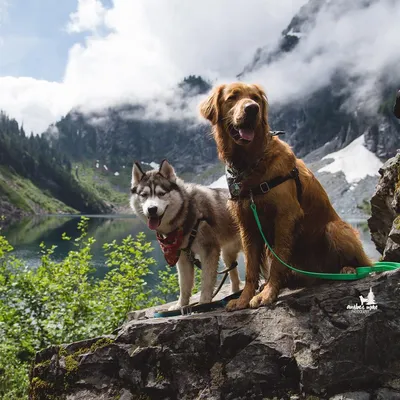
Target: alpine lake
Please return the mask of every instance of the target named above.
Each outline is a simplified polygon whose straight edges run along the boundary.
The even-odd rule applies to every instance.
[[[63,233],[73,239],[79,236],[79,232],[77,228],[81,215],[62,215],[54,215],[29,217],[9,225],[2,233],[14,248],[13,255],[32,268],[38,267],[41,259],[40,243],[44,242],[48,248],[53,245],[57,246],[52,257],[56,262],[64,259],[70,250],[74,250],[73,240],[67,242],[61,238]],[[147,242],[151,242],[153,250],[149,255],[155,259],[156,263],[150,267],[153,273],[145,278],[150,289],[158,282],[158,270],[169,268],[166,264],[164,257],[156,238],[155,232],[150,229],[134,215],[114,215],[88,215],[88,235],[96,239],[92,247],[92,263],[96,270],[95,276],[101,279],[107,272],[108,268],[105,264],[106,259],[103,244],[115,241],[119,243],[130,234],[133,238],[142,231],[145,235]],[[380,255],[372,242],[366,221],[347,219],[359,232],[366,252],[374,260],[378,260]],[[238,259],[240,279],[244,280],[244,260],[242,253]],[[222,260],[218,269],[224,269]]]

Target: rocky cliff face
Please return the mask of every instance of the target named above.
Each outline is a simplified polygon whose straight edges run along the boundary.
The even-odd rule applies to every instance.
[[[89,113],[83,113],[77,110],[73,110],[67,115],[48,129],[43,135],[49,140],[53,147],[65,153],[73,160],[100,160],[100,163],[117,170],[128,164],[130,169],[134,160],[159,163],[163,158],[168,158],[179,172],[198,172],[217,161],[217,154],[214,142],[209,135],[210,129],[208,124],[199,124],[188,117],[187,109],[188,103],[192,97],[206,92],[211,88],[210,84],[200,77],[190,76],[177,86],[174,99],[159,100],[175,104],[164,104],[163,109],[167,108],[169,113],[178,113],[179,118],[171,118],[167,115],[161,118],[153,115],[157,112],[148,104],[129,104]],[[157,108],[157,99],[153,99],[154,107]]]
[[[399,272],[381,274],[355,282],[330,283],[311,289],[283,293],[272,307],[229,313],[221,311],[171,318],[133,320],[109,336],[61,346],[51,347],[37,354],[31,375],[30,400],[54,399],[83,400],[205,399],[209,400],[274,399],[318,399],[400,399],[400,326],[396,321],[400,320]],[[371,308],[361,305],[359,296],[367,297],[371,289],[377,304]]]
[[[377,102],[376,109],[365,112],[361,106],[355,107],[349,107],[349,98],[357,86],[357,82],[363,79],[359,76],[348,76],[346,68],[339,67],[334,72],[328,83],[314,92],[295,101],[271,105],[270,121],[274,129],[284,130],[288,133],[285,138],[294,148],[299,156],[303,157],[328,142],[335,142],[335,151],[342,148],[364,133],[366,139],[367,148],[375,153],[384,160],[394,156],[400,145],[400,125],[393,115],[393,106],[396,92],[400,86],[400,81],[393,83],[393,79],[383,74],[375,77],[377,90],[375,96],[381,100]],[[299,45],[312,32],[317,20],[322,13],[340,16],[344,13],[367,8],[379,0],[355,0],[351,2],[344,0],[331,1],[327,0],[309,0],[293,17],[287,28],[283,30],[279,40],[274,47],[262,47],[257,50],[253,58],[238,75],[238,79],[245,79],[251,74],[259,71],[264,67],[280,61],[284,57],[296,51]],[[375,114],[372,118],[371,111]]]
[[[382,255],[382,260],[400,262],[400,150],[395,157],[388,160],[382,167],[379,172],[381,176],[374,194],[371,200],[371,216],[368,221],[372,239],[375,244],[377,249]]]

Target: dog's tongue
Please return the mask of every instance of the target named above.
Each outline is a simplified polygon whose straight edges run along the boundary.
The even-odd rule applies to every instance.
[[[148,227],[153,230],[157,229],[160,223],[160,219],[157,217],[150,217],[148,220]]]
[[[241,138],[248,141],[252,141],[254,137],[254,130],[246,128],[241,128],[243,129],[239,129],[239,133]]]

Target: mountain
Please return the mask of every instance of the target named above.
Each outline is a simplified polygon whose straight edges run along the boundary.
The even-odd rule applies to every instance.
[[[47,213],[69,213],[73,212],[96,213],[104,213],[109,212],[113,209],[89,189],[81,185],[74,177],[72,173],[71,163],[66,155],[52,148],[43,136],[26,136],[23,127],[19,127],[17,122],[0,111],[0,216],[13,217],[19,217],[30,214]]]
[[[329,142],[333,142],[333,148],[328,150],[338,150],[348,145],[358,137],[364,134],[366,146],[379,157],[385,160],[395,155],[397,150],[400,146],[400,125],[394,116],[392,111],[396,93],[400,83],[400,76],[397,85],[390,83],[389,77],[382,74],[375,77],[381,101],[376,110],[376,116],[372,117],[359,108],[353,112],[348,111],[349,90],[357,85],[361,77],[348,77],[345,68],[336,70],[328,84],[303,98],[292,102],[287,102],[281,107],[271,106],[270,119],[271,125],[276,129],[287,131],[285,139],[295,150],[298,156],[303,157]],[[328,12],[334,15],[339,15],[344,9],[348,12],[373,5],[379,0],[355,0],[351,2],[344,0],[309,0],[292,19],[287,28],[282,31],[280,39],[274,47],[264,47],[257,49],[253,58],[238,75],[238,79],[242,79],[268,65],[280,60],[295,50],[300,43],[314,29],[319,12]]]
[[[153,162],[157,164],[164,158],[168,158],[184,179],[205,184],[209,184],[221,177],[223,169],[217,158],[215,144],[209,135],[210,129],[208,123],[196,123],[187,111],[195,95],[208,92],[212,85],[205,77],[190,75],[178,84],[174,91],[174,99],[167,98],[145,104],[125,104],[89,113],[75,109],[50,127],[43,135],[53,149],[63,154],[77,165],[89,164],[93,171],[101,170],[102,174],[122,191],[128,188],[130,170],[134,159],[142,162],[149,167]],[[382,162],[394,155],[400,146],[400,125],[391,112],[398,87],[383,73],[376,75],[377,96],[381,99],[372,112],[361,107],[349,108],[349,101],[353,90],[363,78],[355,76],[349,77],[344,67],[335,70],[327,84],[302,98],[280,104],[272,104],[270,110],[270,125],[275,130],[284,130],[287,134],[282,138],[291,145],[297,156],[304,159],[323,184],[336,207],[352,215],[364,214],[378,178],[378,173],[364,176],[356,181],[348,181],[346,171],[335,171],[323,168],[334,160],[325,157],[347,148],[366,149]],[[335,0],[309,0],[293,17],[275,45],[259,48],[249,62],[237,76],[238,80],[245,79],[265,66],[276,62],[296,51],[297,47],[313,32],[321,12],[328,11],[336,17],[342,13],[370,7],[379,0]],[[171,113],[178,114],[172,119]],[[164,109],[159,109],[162,102]],[[122,174],[116,179],[115,174]]]
[[[127,104],[96,112],[84,113],[74,110],[49,128],[43,135],[49,142],[52,148],[64,153],[74,161],[95,160],[113,170],[119,170],[124,166],[132,167],[133,161],[137,160],[148,163],[153,162],[159,163],[163,158],[168,158],[178,170],[188,173],[196,173],[216,160],[216,150],[213,142],[207,133],[209,129],[206,124],[202,125],[195,124],[191,118],[185,117],[184,112],[188,102],[195,95],[208,92],[211,87],[210,83],[197,76],[189,76],[179,83],[176,89],[180,104],[175,105],[182,114],[182,119],[173,119],[167,118],[163,120],[143,116],[147,110],[143,104]]]

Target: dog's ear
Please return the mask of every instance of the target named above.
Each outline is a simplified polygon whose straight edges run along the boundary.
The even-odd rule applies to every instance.
[[[145,174],[140,165],[139,162],[135,161],[133,167],[132,171],[131,190],[133,194],[133,189],[137,186]]]
[[[214,88],[211,93],[200,105],[199,109],[201,116],[205,118],[210,121],[214,126],[218,122],[219,118],[219,103],[220,97],[225,86],[226,85],[222,84]]]
[[[165,158],[161,163],[159,169],[159,173],[164,177],[170,181],[172,182],[176,182],[176,174],[174,169]]]
[[[268,111],[269,107],[268,103],[268,99],[266,95],[265,91],[262,86],[258,84],[254,84],[255,87],[258,91],[262,99],[262,105],[261,109],[262,123],[266,126],[268,126]]]

